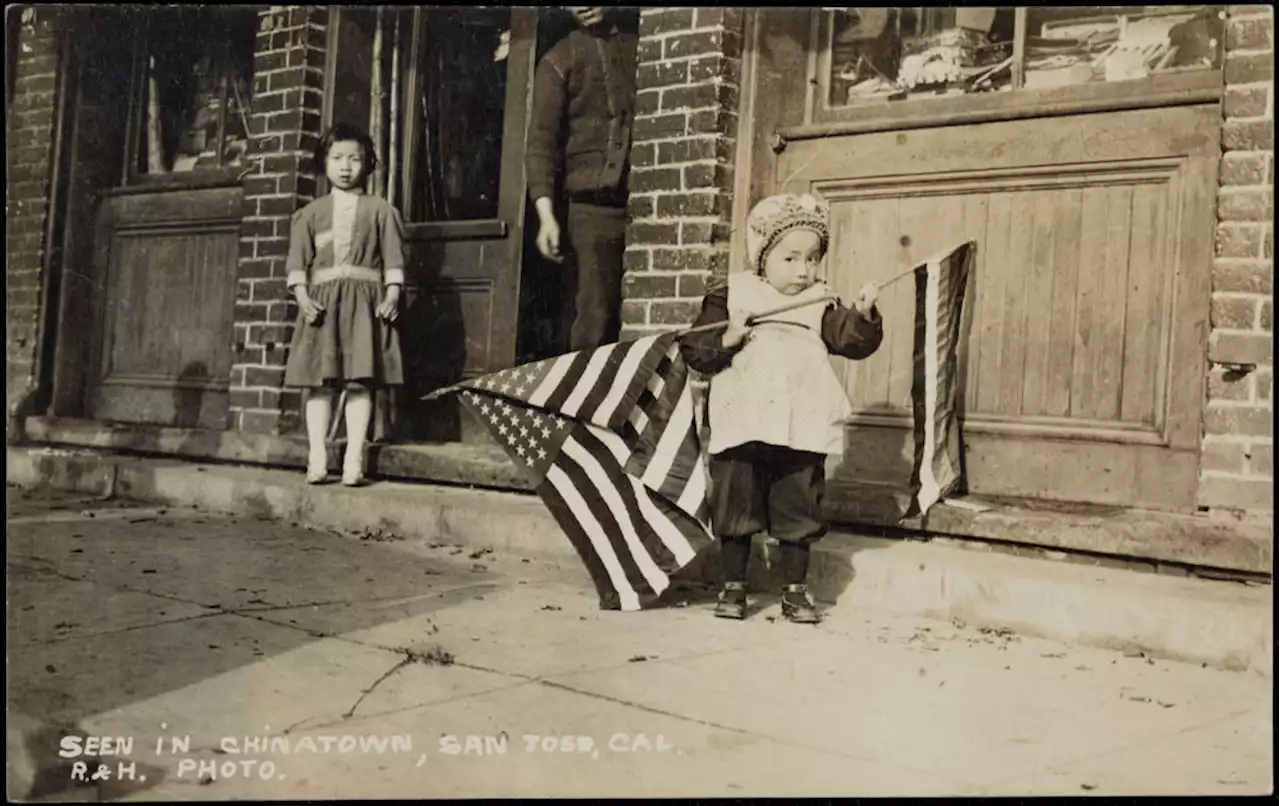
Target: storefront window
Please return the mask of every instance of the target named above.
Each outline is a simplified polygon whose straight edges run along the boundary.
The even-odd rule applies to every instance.
[[[206,7],[159,7],[148,14],[135,75],[139,76],[133,164],[135,176],[182,174],[241,165],[247,156],[249,105],[252,81],[257,14],[253,9]]]
[[[373,43],[377,68],[372,79],[374,103],[371,128],[382,152],[389,155],[382,192],[400,207],[408,222],[446,222],[497,218],[510,35],[510,10],[502,8],[419,8],[378,15]]]
[[[833,10],[829,25],[831,53],[828,107],[845,107],[924,96],[950,96],[1135,80],[1166,73],[1219,67],[1221,58],[1222,20],[1217,6],[1082,6],[1078,7],[977,8],[849,8]]]

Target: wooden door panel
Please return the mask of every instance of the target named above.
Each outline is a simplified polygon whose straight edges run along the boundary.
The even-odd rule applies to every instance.
[[[1206,144],[1216,122],[1216,107],[1199,107],[957,127],[941,131],[861,135],[789,144],[776,168],[788,191],[817,190],[832,202],[833,232],[827,279],[848,299],[866,280],[883,280],[968,238],[979,244],[968,293],[960,354],[969,486],[973,492],[1181,508],[1194,506],[1211,239],[1213,155]],[[911,466],[910,421],[914,289],[907,279],[882,293],[886,338],[878,354],[861,363],[833,359],[856,410],[836,478],[902,485]]]
[[[508,51],[496,219],[417,222],[407,225],[409,256],[406,278],[406,311],[402,321],[402,346],[406,362],[406,381],[396,436],[404,440],[490,442],[488,430],[463,414],[454,395],[425,404],[420,397],[444,385],[512,366],[515,362],[526,202],[524,159],[534,64],[537,19],[535,9],[510,9],[510,47]],[[429,15],[452,13],[447,8],[423,12],[422,25],[430,25]],[[411,126],[405,138],[416,137]]]
[[[103,203],[95,236],[99,246],[95,270],[106,292],[99,297],[94,327],[103,335],[96,342],[96,373],[87,391],[87,409],[96,419],[221,430],[226,427],[233,338],[233,321],[241,220],[239,187],[177,194],[142,194],[110,198]]]
[[[189,368],[187,376],[229,377],[231,362],[230,348],[224,332],[226,313],[223,306],[207,303],[225,298],[230,287],[227,278],[228,267],[234,267],[238,249],[238,229],[227,228],[220,231],[194,230],[186,234],[155,235],[147,229],[117,230],[112,270],[120,285],[114,313],[114,327],[109,339],[111,348],[104,378],[109,381],[122,376],[166,376],[172,367]]]
[[[1055,418],[1098,424],[1156,425],[1161,352],[1159,335],[1167,332],[1169,315],[1160,277],[1166,273],[1152,223],[1168,212],[1169,182],[1150,187],[1119,184],[1088,188],[843,201],[834,187],[833,215],[838,221],[828,270],[839,292],[849,297],[868,279],[883,280],[935,252],[972,237],[979,245],[972,308],[973,327],[968,336],[967,413],[996,419]],[[839,363],[852,399],[859,409],[907,412],[910,408],[914,288],[908,280],[886,288],[880,305],[888,322],[884,346],[868,361]],[[887,237],[852,236],[853,232],[885,233]],[[1132,228],[1134,217],[1147,223]]]
[[[1144,186],[1133,189],[1128,283],[1124,286],[1126,327],[1124,333],[1122,375],[1124,379],[1120,411],[1120,420],[1159,425],[1159,390],[1160,369],[1168,358],[1159,330],[1150,326],[1167,304],[1168,284],[1164,269],[1168,264],[1166,233],[1169,195],[1152,186]],[[1156,412],[1156,419],[1148,420],[1146,412]],[[1156,356],[1154,361],[1144,360],[1148,356]]]

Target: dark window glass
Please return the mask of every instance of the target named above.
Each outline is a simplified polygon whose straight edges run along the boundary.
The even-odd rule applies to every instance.
[[[408,218],[415,221],[451,221],[496,218],[498,209],[509,40],[509,9],[460,8],[431,10],[426,15],[416,68],[420,71],[416,101],[417,133],[411,146],[412,180],[406,190]]]
[[[141,70],[139,133],[135,167],[137,173],[151,175],[189,172],[242,164],[247,153],[247,122],[251,97],[257,13],[249,8],[172,7],[153,10],[149,17]]]

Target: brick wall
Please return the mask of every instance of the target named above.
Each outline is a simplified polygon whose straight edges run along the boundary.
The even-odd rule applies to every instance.
[[[1274,56],[1274,18],[1271,6],[1230,6],[1227,21],[1222,147],[1209,354],[1210,367],[1199,501],[1201,507],[1273,511],[1273,402],[1274,138],[1275,115]]]
[[[632,146],[628,237],[622,318],[624,339],[689,323],[695,318],[708,278],[727,271],[743,25],[743,10],[722,8],[651,8],[642,10],[638,59],[636,113]]]
[[[16,16],[20,25],[12,105],[8,111],[7,259],[6,280],[7,340],[7,411],[12,415],[34,381],[40,334],[40,297],[52,169],[56,94],[57,48],[56,19],[51,10],[28,7],[24,9],[7,9],[6,24],[12,24]]]
[[[284,368],[296,309],[287,290],[285,266],[292,214],[314,198],[316,185],[310,157],[321,133],[327,10],[322,7],[275,7],[261,12],[256,51],[250,154],[257,166],[244,180],[244,216],[241,233],[234,332],[235,361],[231,373],[229,428],[256,433],[293,433],[301,428],[299,392],[283,389]]]

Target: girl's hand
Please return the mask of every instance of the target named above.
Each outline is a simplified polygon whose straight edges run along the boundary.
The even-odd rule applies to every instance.
[[[879,288],[877,284],[873,282],[869,282],[860,290],[859,295],[855,301],[854,306],[857,311],[864,316],[869,316],[877,301]]]
[[[400,287],[398,284],[387,287],[386,293],[376,312],[378,317],[390,322],[394,322],[398,316],[398,307],[400,295]]]
[[[740,311],[731,311],[729,324],[724,333],[722,339],[723,346],[727,348],[736,347],[744,342],[750,335],[750,328],[747,322],[747,313]]]
[[[309,295],[304,286],[296,286],[295,297],[300,310],[308,323],[313,324],[317,324],[320,320],[325,310],[324,306],[312,299]]]

